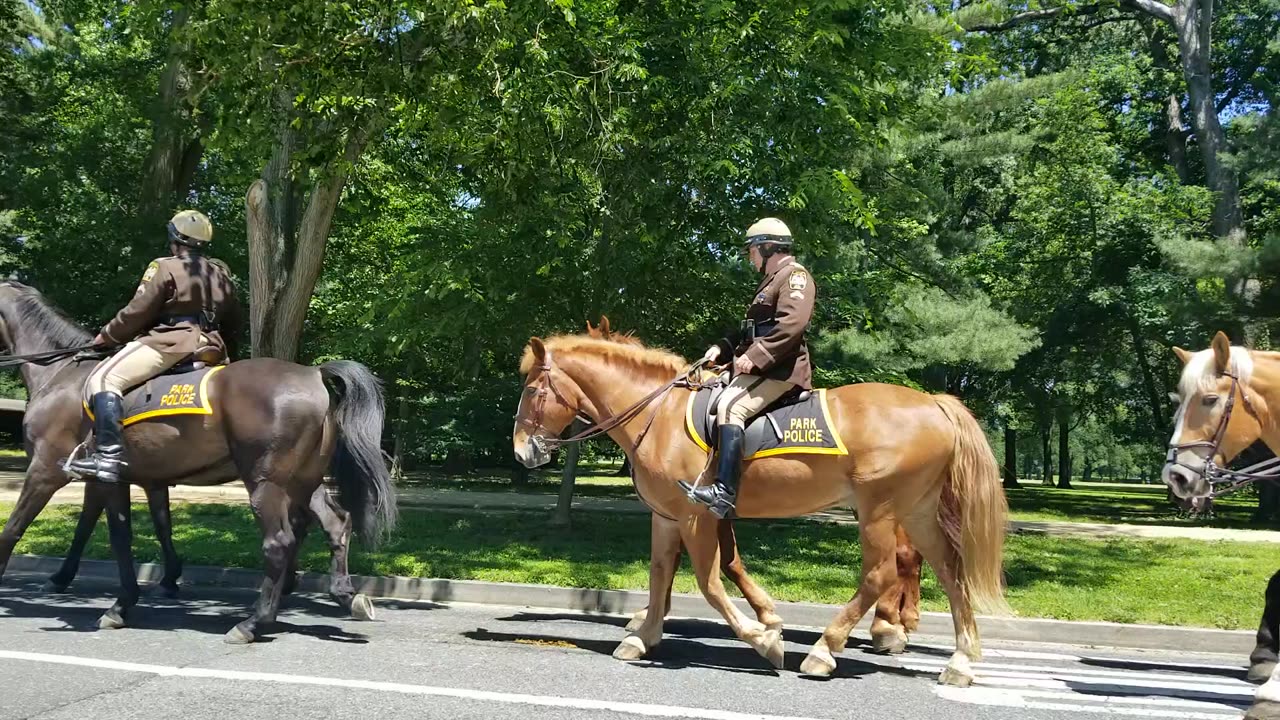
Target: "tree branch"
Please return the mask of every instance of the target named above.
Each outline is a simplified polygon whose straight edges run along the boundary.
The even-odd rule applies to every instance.
[[[1244,64],[1246,69],[1244,73],[1239,76],[1216,106],[1216,110],[1220,113],[1234,101],[1243,91],[1259,70],[1268,51],[1267,45],[1259,44]],[[1273,35],[1280,30],[1280,23],[1276,23],[1269,35]]]
[[[1110,3],[1099,3],[1075,7],[1061,6],[1019,13],[999,23],[974,25],[965,29],[970,32],[1003,32],[1025,24],[1044,20],[1095,14],[1117,6]],[[1171,7],[1155,0],[1119,0],[1119,9],[1146,14],[1168,22],[1173,22],[1173,12]],[[1092,26],[1113,20],[1109,18]]]

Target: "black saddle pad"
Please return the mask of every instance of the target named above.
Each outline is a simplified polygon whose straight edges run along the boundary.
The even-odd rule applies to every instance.
[[[160,375],[129,391],[124,398],[124,426],[154,418],[177,415],[212,414],[215,409],[207,391],[208,380],[217,372],[227,366],[223,365],[193,369],[187,363],[185,371],[180,368]],[[84,409],[86,416],[93,420],[91,408],[86,402]]]
[[[847,455],[848,451],[833,428],[826,402],[826,389],[816,389],[806,400],[777,403],[748,422],[744,439],[744,460],[791,454],[814,454]],[[687,430],[694,442],[709,453],[714,441],[714,420],[711,415],[723,386],[701,388],[689,398],[686,413]]]

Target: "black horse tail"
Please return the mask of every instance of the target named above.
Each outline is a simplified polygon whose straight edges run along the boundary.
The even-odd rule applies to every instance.
[[[338,501],[352,516],[354,530],[364,542],[375,546],[395,528],[398,515],[396,495],[385,454],[380,447],[385,408],[380,381],[365,365],[352,361],[340,360],[326,363],[318,367],[322,378],[335,402],[330,408],[338,427],[337,444],[331,463],[331,470],[338,487]]]

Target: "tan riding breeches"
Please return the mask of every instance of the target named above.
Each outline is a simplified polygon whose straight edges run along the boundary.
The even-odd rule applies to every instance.
[[[86,400],[90,401],[95,394],[102,392],[112,392],[123,396],[130,389],[145,382],[180,362],[189,355],[183,354],[163,353],[134,340],[123,347],[117,354],[103,361],[92,373],[86,383]]]
[[[718,400],[716,414],[721,425],[729,424],[745,427],[746,422],[796,386],[790,383],[751,375],[737,375],[724,390]]]

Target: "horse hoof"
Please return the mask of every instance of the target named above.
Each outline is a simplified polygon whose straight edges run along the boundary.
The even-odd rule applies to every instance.
[[[224,643],[235,645],[243,645],[253,643],[255,639],[253,634],[243,629],[238,624],[225,634],[224,639]]]
[[[647,618],[647,608],[637,611],[625,627],[625,631],[632,632],[637,631],[643,624]]]
[[[41,587],[41,591],[47,593],[54,593],[59,594],[67,592],[68,585],[57,583],[52,580],[47,580]]]
[[[938,683],[944,685],[963,688],[968,687],[973,683],[975,677],[971,670],[962,668],[958,668],[948,665],[939,676]]]
[[[176,583],[172,584],[162,584],[158,585],[156,591],[161,597],[169,599],[177,599],[180,595],[180,587]]]
[[[1248,671],[1247,678],[1248,682],[1256,684],[1263,684],[1269,680],[1277,665],[1276,662],[1265,661],[1253,664]]]
[[[612,654],[615,659],[626,661],[634,661],[643,658],[647,651],[644,643],[636,634],[631,634],[626,636]]]
[[[763,635],[762,647],[757,649],[762,656],[766,658],[775,669],[782,669],[784,665],[785,647],[782,638],[781,626],[774,628],[768,628]]]
[[[872,636],[872,652],[878,654],[896,655],[905,652],[907,645],[907,635],[902,631],[897,629],[897,633],[888,633]]]
[[[125,621],[116,610],[112,609],[102,615],[98,622],[99,629],[118,629],[126,627]]]
[[[833,656],[825,647],[821,648],[815,647],[808,655],[801,665],[801,674],[819,677],[828,677],[836,670],[836,662]]]
[[[1256,700],[1245,715],[1243,720],[1280,720],[1280,702],[1276,702],[1265,700]]]
[[[366,621],[373,621],[375,618],[375,611],[372,603],[366,595],[362,594],[358,594],[353,597],[351,608],[351,615],[355,620]]]

